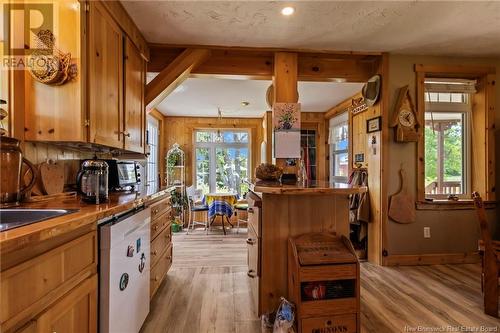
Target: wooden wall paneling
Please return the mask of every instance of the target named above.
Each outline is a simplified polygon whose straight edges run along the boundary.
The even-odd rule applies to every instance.
[[[123,40],[122,31],[109,14],[101,2],[90,1],[89,30],[89,80],[88,84],[89,98],[90,142],[123,149]]]
[[[180,54],[175,60],[162,70],[151,82],[146,85],[145,98],[145,104],[154,107],[160,102],[188,77],[194,67],[195,68],[210,56],[210,51],[205,49],[187,49]]]
[[[383,264],[383,258],[388,241],[387,230],[389,200],[388,191],[388,180],[389,156],[390,150],[388,149],[390,137],[389,130],[390,102],[389,81],[389,53],[383,53],[378,63],[377,74],[381,74],[382,80],[378,105],[379,107],[379,114],[382,118],[382,128],[377,139],[378,160],[374,157],[380,169],[378,178],[372,178],[372,182],[378,182],[378,191],[373,199],[374,203],[381,211],[373,218],[373,222],[368,225],[368,232],[372,240],[371,245],[369,244],[367,253],[369,261],[378,264]],[[374,186],[370,182],[369,176],[369,186]],[[378,198],[375,197],[378,193]]]
[[[165,150],[169,150],[174,143],[178,143],[184,151],[186,155],[186,182],[188,186],[192,184],[192,180],[194,175],[194,153],[193,134],[196,129],[213,129],[222,128],[246,129],[250,130],[251,138],[250,146],[251,154],[251,160],[250,177],[254,176],[254,170],[260,163],[260,149],[264,134],[263,135],[262,118],[223,118],[219,120],[218,118],[192,117],[171,117],[167,116],[165,119],[165,126],[164,130],[165,136]]]
[[[57,46],[62,52],[69,52],[72,56],[72,63],[77,71],[76,77],[63,85],[55,87],[38,82],[26,71],[14,70],[14,83],[21,80],[20,76],[24,74],[25,87],[21,89],[15,84],[14,89],[22,95],[24,107],[18,103],[15,119],[18,134],[28,140],[59,141],[87,141],[86,130],[84,124],[85,114],[82,102],[82,88],[84,84],[85,75],[82,55],[85,38],[83,34],[81,12],[74,10],[71,5],[75,1],[64,0],[60,1],[51,1],[57,14],[54,17],[53,28]],[[21,110],[24,110],[24,120],[20,121],[23,117]],[[69,29],[66,27],[74,27]]]
[[[148,61],[150,58],[150,54],[149,47],[146,41],[138,28],[130,17],[127,12],[124,8],[120,1],[111,1],[107,0],[102,2],[110,14],[119,25],[122,29],[139,51],[144,60]]]

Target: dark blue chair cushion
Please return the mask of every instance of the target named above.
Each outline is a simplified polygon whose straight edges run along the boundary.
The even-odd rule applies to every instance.
[[[208,209],[209,209],[207,205],[196,205],[191,207],[191,211],[208,211]]]

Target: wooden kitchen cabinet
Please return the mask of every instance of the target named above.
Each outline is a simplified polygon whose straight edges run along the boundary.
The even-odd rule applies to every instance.
[[[72,290],[57,302],[51,306],[35,320],[36,332],[88,332],[90,333],[97,332],[97,273],[80,284],[80,285]]]
[[[144,152],[145,146],[145,109],[144,100],[145,78],[145,63],[139,51],[128,37],[125,40],[125,69],[124,73],[125,95],[124,115],[125,123],[124,136],[125,149],[130,151],[139,152]]]
[[[172,263],[173,257],[172,233],[171,228],[171,218],[170,213],[171,211],[170,196],[152,205],[151,206],[151,252],[150,256],[151,260],[150,287],[150,298],[153,298],[159,287],[163,281]]]
[[[147,44],[119,2],[87,1],[80,1],[80,11],[74,11],[72,6],[62,6],[68,0],[54,1],[56,8],[60,8],[59,15],[65,23],[54,27],[56,37],[61,50],[71,53],[76,73],[76,77],[61,86],[51,86],[35,81],[27,71],[24,95],[25,102],[24,137],[26,141],[63,142],[71,146],[81,143],[89,143],[106,147],[140,153],[145,153],[145,110],[144,97],[147,51]],[[66,29],[73,25],[75,29]]]
[[[89,82],[89,142],[117,148],[123,148],[124,130],[123,132],[124,121],[122,116],[123,112],[123,39],[122,31],[101,3],[96,1],[90,1],[88,46],[89,64],[88,78]]]
[[[0,315],[0,332],[10,332],[17,330],[24,332],[68,332],[79,331],[74,329],[63,329],[69,327],[92,327],[97,315],[95,304],[97,285],[97,231],[92,231],[54,248],[42,253],[34,253],[33,257],[5,270],[0,273],[0,293],[2,308]],[[15,257],[19,257],[17,253],[10,254]],[[88,323],[84,325],[83,321]]]

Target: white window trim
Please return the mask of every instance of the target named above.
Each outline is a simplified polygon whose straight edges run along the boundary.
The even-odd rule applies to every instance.
[[[208,148],[210,161],[216,161],[216,148],[222,147],[227,148],[248,148],[247,168],[248,178],[250,179],[252,175],[251,164],[252,166],[252,145],[251,130],[244,128],[216,128],[218,129],[211,128],[198,128],[193,131],[192,139],[194,148],[193,153],[193,169],[192,176],[193,184],[197,189],[196,168],[196,148]],[[248,143],[227,143],[205,142],[196,142],[196,133],[200,131],[205,131],[216,132],[219,130],[222,132],[226,131],[245,132],[248,136]],[[209,192],[212,193],[216,192],[216,174],[217,172],[215,163],[210,163],[209,170]]]
[[[464,190],[464,194],[455,194],[460,199],[470,199],[472,191],[472,163],[471,159],[472,155],[471,153],[472,145],[472,106],[470,102],[470,95],[466,103],[442,102],[425,102],[425,113],[429,112],[442,113],[450,112],[451,113],[462,113],[464,116],[463,121],[464,119],[463,148],[463,164],[464,174],[463,178],[464,184],[463,188]],[[425,197],[436,199],[447,199],[449,194],[432,194],[424,193]],[[424,140],[424,148],[425,146],[425,138]]]
[[[328,141],[329,145],[330,159],[329,163],[330,177],[330,183],[347,183],[349,176],[344,177],[340,176],[335,176],[334,163],[334,158],[336,154],[341,153],[347,153],[349,157],[349,143],[350,137],[349,130],[350,132],[349,123],[349,117],[348,110],[336,116],[330,120],[329,127],[329,139]],[[334,145],[332,141],[333,131],[334,128],[346,122],[348,130],[347,136],[348,144],[346,150],[334,150]],[[348,166],[351,162],[348,158]]]
[[[145,185],[146,187],[151,186],[151,182],[156,187],[155,191],[160,189],[160,185],[158,177],[159,171],[159,165],[160,153],[159,149],[160,139],[159,126],[159,122],[155,117],[148,116],[147,121],[146,128],[150,127],[150,123],[153,127],[156,127],[158,134],[156,140],[154,147],[155,151],[156,152],[150,151],[151,156],[156,156],[155,167],[156,172],[152,181],[151,176],[148,171],[150,162],[149,163],[149,156],[146,161],[146,175],[145,180],[146,178]],[[149,136],[148,139],[148,145],[149,143]],[[148,136],[152,134],[148,133]]]

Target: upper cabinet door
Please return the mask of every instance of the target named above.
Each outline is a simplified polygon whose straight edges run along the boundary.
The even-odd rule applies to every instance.
[[[125,123],[124,125],[125,129],[125,149],[131,151],[140,153],[144,153],[145,143],[145,112],[144,99],[145,77],[145,63],[139,52],[131,41],[127,37],[125,45],[125,111],[124,115]]]
[[[89,142],[119,148],[123,148],[123,78],[123,36],[121,30],[100,2],[90,0],[89,30],[88,41],[89,69],[88,94],[90,130]]]

